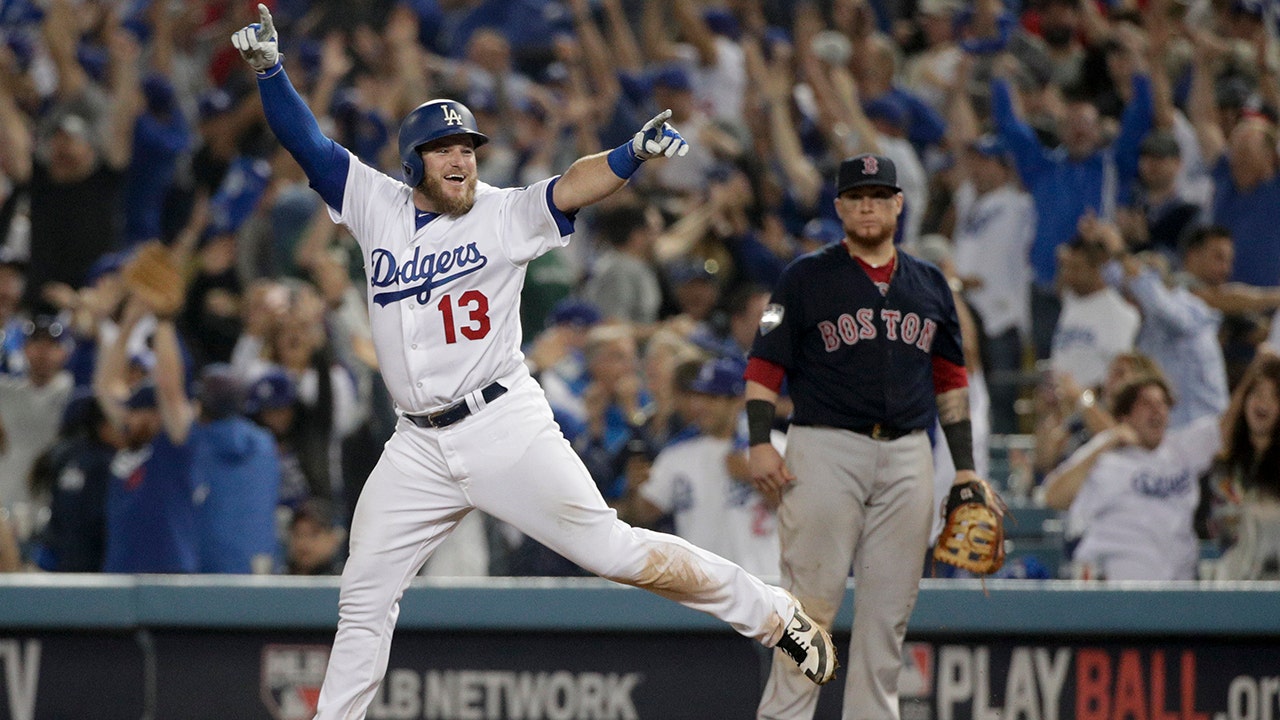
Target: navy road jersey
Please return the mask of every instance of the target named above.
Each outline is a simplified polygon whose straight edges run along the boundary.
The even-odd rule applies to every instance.
[[[788,264],[762,317],[750,356],[784,367],[794,407],[793,424],[863,430],[878,422],[903,429],[931,428],[937,413],[932,367],[934,355],[963,368],[960,327],[952,293],[940,269],[900,251],[887,291],[884,295],[842,243],[834,243]]]

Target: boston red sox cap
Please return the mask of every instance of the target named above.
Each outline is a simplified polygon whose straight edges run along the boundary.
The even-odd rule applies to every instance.
[[[871,154],[863,154],[842,161],[839,168],[837,182],[837,196],[850,189],[865,186],[882,186],[901,192],[897,182],[896,168],[892,160],[884,156]]]

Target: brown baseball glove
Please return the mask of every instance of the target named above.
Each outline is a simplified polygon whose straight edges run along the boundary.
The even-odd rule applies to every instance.
[[[935,547],[933,556],[935,560],[947,563],[980,575],[986,575],[999,571],[1005,559],[1003,516],[1007,508],[1004,502],[985,480],[976,480],[953,486],[943,508],[944,527]]]
[[[129,291],[136,296],[157,316],[171,318],[179,312],[185,300],[186,288],[183,273],[168,248],[158,242],[150,242],[140,246],[123,269],[123,278]]]

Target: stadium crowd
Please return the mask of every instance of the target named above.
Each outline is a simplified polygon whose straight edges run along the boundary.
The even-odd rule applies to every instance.
[[[663,108],[691,146],[687,157],[649,162],[624,191],[579,216],[574,242],[531,263],[521,304],[526,362],[544,387],[562,430],[623,519],[672,530],[765,576],[778,575],[775,519],[746,472],[742,368],[775,279],[790,260],[844,237],[832,203],[838,161],[866,151],[892,158],[906,200],[900,247],[942,267],[963,305],[980,472],[992,437],[1035,436],[1035,477],[1027,500],[1064,511],[1077,575],[1114,578],[1279,577],[1280,522],[1280,341],[1280,223],[1266,219],[1279,204],[1277,7],[1262,0],[278,0],[270,3],[293,80],[331,138],[398,179],[397,123],[416,104],[437,96],[464,101],[491,141],[478,151],[480,180],[513,187],[562,172],[575,157],[621,145],[642,121]],[[224,0],[16,0],[0,7],[0,569],[48,571],[326,573],[341,571],[345,523],[396,418],[371,348],[361,254],[266,128],[253,78],[227,39],[257,14],[253,3]],[[582,572],[505,525],[473,512],[423,570],[432,575],[562,575]],[[177,313],[157,312],[123,278],[131,253],[153,241],[165,244],[186,270],[186,302]]]

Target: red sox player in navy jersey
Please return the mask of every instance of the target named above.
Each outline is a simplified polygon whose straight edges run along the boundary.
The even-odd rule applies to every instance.
[[[851,564],[857,584],[843,711],[844,720],[887,720],[899,718],[897,687],[904,634],[915,600],[934,513],[933,467],[928,430],[939,417],[957,468],[956,484],[975,479],[967,389],[959,323],[949,285],[938,268],[899,251],[892,241],[904,201],[891,159],[867,154],[843,161],[838,171],[836,209],[846,237],[787,266],[761,319],[746,373],[752,479],[762,491],[779,496],[782,584],[796,595],[815,620],[829,628],[843,597]],[[776,656],[757,716],[762,719],[812,718],[818,690]],[[794,405],[785,460],[768,441],[778,393],[785,377]]]

